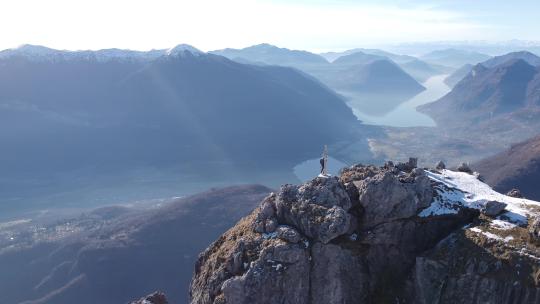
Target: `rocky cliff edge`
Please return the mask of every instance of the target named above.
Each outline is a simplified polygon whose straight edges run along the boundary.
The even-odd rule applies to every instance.
[[[258,304],[410,303],[540,303],[540,203],[497,193],[480,181],[478,176],[470,172],[456,172],[444,169],[418,169],[413,158],[409,163],[394,164],[389,162],[382,167],[358,165],[343,169],[338,177],[318,177],[302,185],[285,185],[262,201],[259,207],[219,238],[199,256],[190,290],[191,304]]]

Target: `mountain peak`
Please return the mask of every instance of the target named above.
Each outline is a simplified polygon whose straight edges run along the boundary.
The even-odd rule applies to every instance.
[[[257,48],[280,48],[276,46],[268,43],[261,43],[256,45],[254,45],[250,47]]]
[[[201,55],[205,53],[192,46],[187,44],[179,44],[174,47],[167,50],[166,53],[167,55],[172,56],[182,55],[186,53],[186,52],[190,53],[194,55]]]

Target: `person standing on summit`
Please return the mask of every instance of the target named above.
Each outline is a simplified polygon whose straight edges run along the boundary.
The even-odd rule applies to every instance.
[[[325,176],[327,176],[328,175],[327,168],[328,154],[327,147],[325,144],[324,149],[321,159],[320,157],[320,161],[321,169],[320,175]]]

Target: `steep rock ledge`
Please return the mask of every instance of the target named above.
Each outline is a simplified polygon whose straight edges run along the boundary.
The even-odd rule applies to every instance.
[[[375,303],[454,303],[457,298],[466,303],[539,303],[540,295],[540,251],[534,241],[539,233],[528,218],[538,213],[539,203],[501,196],[499,205],[488,199],[496,195],[483,188],[483,184],[472,174],[441,169],[432,171],[416,168],[415,160],[394,165],[391,161],[382,167],[357,165],[343,170],[339,177],[319,177],[300,186],[283,185],[278,193],[269,195],[254,212],[224,234],[200,255],[190,289],[191,303],[198,304],[288,303],[292,304]],[[500,214],[485,215],[487,209],[493,205]],[[478,195],[470,190],[483,189]],[[505,229],[497,229],[496,224]]]

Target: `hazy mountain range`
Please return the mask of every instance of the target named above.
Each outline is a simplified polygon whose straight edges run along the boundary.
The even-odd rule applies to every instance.
[[[442,50],[438,50],[430,52],[419,57],[424,61],[436,64],[445,65],[455,67],[460,67],[466,64],[475,64],[486,61],[492,57],[489,55],[473,51],[462,50],[458,49],[446,49]]]
[[[381,50],[373,49],[354,49],[342,52],[324,53],[320,55],[303,51],[291,50],[266,44],[262,44],[240,49],[227,49],[210,52],[243,63],[264,64],[292,66],[298,68],[320,79],[326,83],[326,79],[334,79],[334,82],[339,82],[339,74],[343,66],[350,66],[365,65],[377,60],[385,60],[394,62],[418,81],[424,81],[431,76],[445,72],[450,69],[441,65],[432,65],[425,62],[421,62],[418,58],[406,55],[395,54]]]
[[[55,51],[53,55],[30,55],[25,52],[0,57],[0,140],[2,144],[0,155],[3,199],[20,199],[22,190],[35,183],[32,189],[45,189],[51,186],[39,184],[46,180],[50,183],[55,175],[62,174],[80,179],[83,175],[81,170],[89,170],[102,177],[110,178],[122,172],[136,168],[173,168],[189,178],[185,184],[194,183],[194,178],[231,180],[244,174],[279,172],[278,176],[285,177],[298,162],[318,156],[323,146],[346,138],[360,124],[350,109],[338,95],[303,73],[288,67],[247,65],[238,63],[221,56],[203,53],[187,46],[179,46],[152,60],[131,60],[112,58],[97,61],[96,56],[82,56],[78,53]],[[3,211],[23,207],[13,202],[0,205]]]

